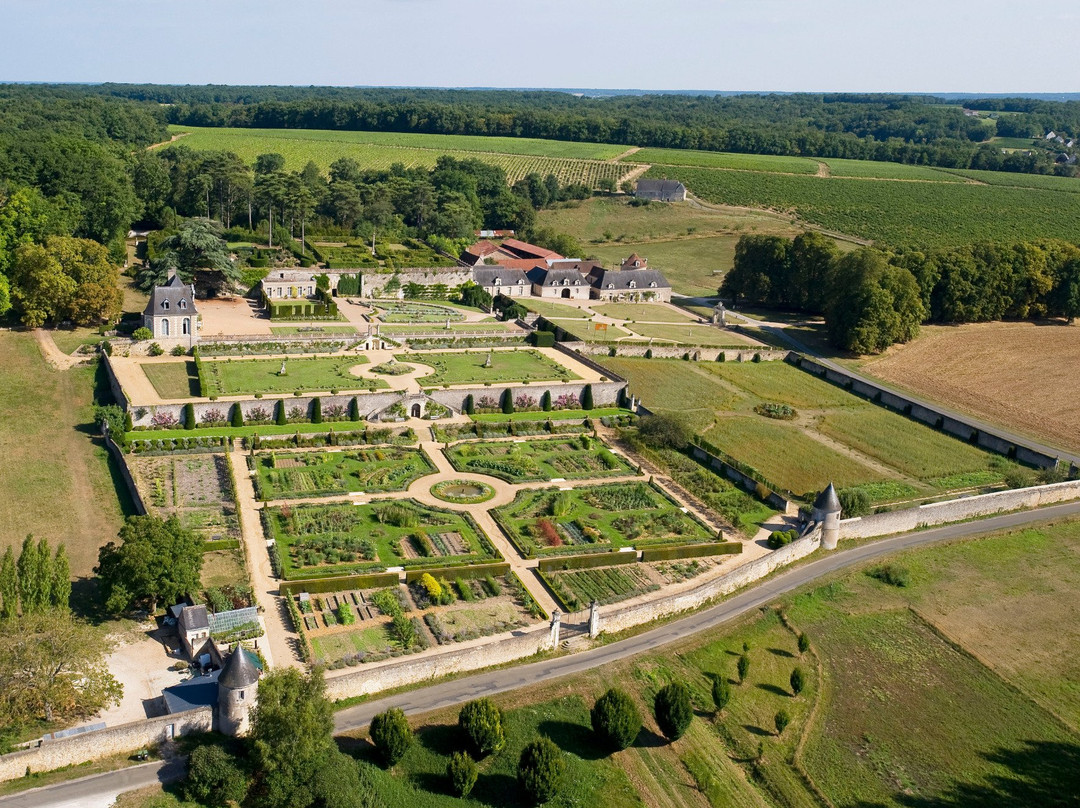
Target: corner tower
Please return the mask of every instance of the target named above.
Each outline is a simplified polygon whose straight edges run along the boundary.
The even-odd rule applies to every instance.
[[[250,656],[241,646],[237,646],[224,665],[218,679],[218,717],[219,731],[226,735],[237,736],[246,734],[249,726],[249,712],[256,702],[260,670]]]
[[[838,497],[833,484],[830,482],[813,503],[812,513],[811,517],[813,521],[822,525],[822,548],[829,550],[836,549],[838,543],[841,509]]]

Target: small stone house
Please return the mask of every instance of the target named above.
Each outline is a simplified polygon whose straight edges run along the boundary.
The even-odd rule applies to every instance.
[[[174,272],[165,285],[154,287],[143,313],[143,326],[150,330],[155,340],[175,340],[193,343],[199,340],[199,318],[195,303],[194,286],[185,284]]]
[[[687,190],[683,183],[673,180],[642,179],[637,182],[634,195],[638,198],[652,201],[669,202],[678,202],[686,200]]]
[[[600,270],[592,271],[589,277],[592,298],[601,300],[637,302],[641,301],[654,302],[670,302],[672,290],[670,284],[661,273],[655,270],[644,269]]]
[[[500,267],[478,266],[473,269],[473,281],[487,292],[494,297],[500,294],[509,297],[521,297],[530,295],[531,284],[524,270]]]
[[[268,300],[307,299],[315,297],[317,289],[315,275],[309,270],[274,270],[261,281],[261,286],[264,298]]]

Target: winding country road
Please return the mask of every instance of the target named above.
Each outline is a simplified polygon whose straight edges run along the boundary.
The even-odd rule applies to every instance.
[[[335,731],[339,733],[365,728],[375,714],[397,706],[409,714],[419,714],[460,704],[477,697],[508,691],[584,671],[649,651],[705,630],[712,629],[765,605],[780,596],[830,574],[899,551],[1080,514],[1080,502],[1071,502],[932,529],[902,534],[845,550],[819,554],[816,560],[791,569],[742,591],[717,605],[676,620],[658,628],[584,652],[464,677],[348,708],[336,713]],[[176,762],[146,765],[41,788],[0,799],[0,808],[58,808],[77,805],[109,805],[98,800],[107,793],[113,795],[180,776]]]

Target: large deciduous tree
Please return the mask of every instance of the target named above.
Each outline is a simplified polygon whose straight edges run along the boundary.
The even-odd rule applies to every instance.
[[[152,613],[161,601],[174,602],[189,593],[199,590],[202,561],[202,542],[195,534],[183,528],[175,515],[166,521],[150,515],[129,517],[119,532],[120,545],[110,542],[99,550],[99,563],[95,570],[105,587],[108,610],[115,613],[123,611],[136,602],[143,602]]]
[[[122,305],[122,293],[118,286],[119,270],[109,259],[107,248],[90,240],[55,236],[49,238],[45,244],[23,244],[17,249],[10,277],[12,301],[25,325],[36,327],[45,323],[69,319],[81,325],[115,321],[119,316]]]

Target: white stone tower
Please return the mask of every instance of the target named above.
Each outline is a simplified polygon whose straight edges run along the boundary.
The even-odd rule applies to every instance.
[[[818,496],[813,505],[811,517],[813,521],[822,525],[822,540],[821,545],[824,549],[831,550],[836,549],[838,543],[841,511],[839,500],[833,484],[830,482],[826,489]]]
[[[224,665],[218,679],[218,730],[224,734],[235,736],[246,734],[249,726],[249,712],[256,702],[260,671],[241,646],[237,646]]]

